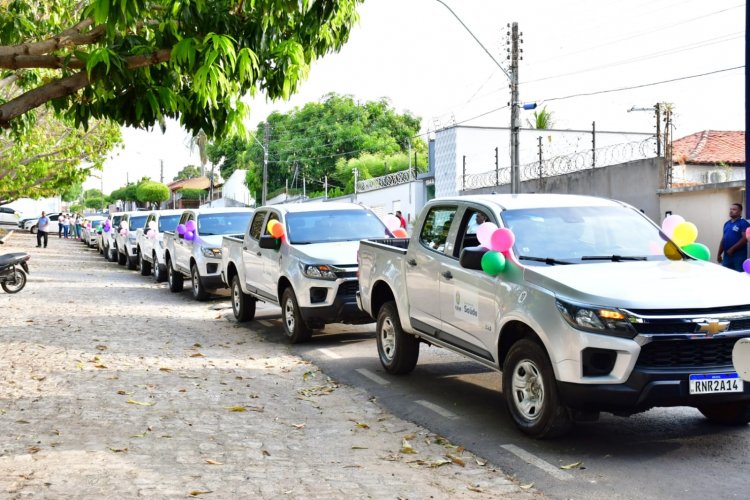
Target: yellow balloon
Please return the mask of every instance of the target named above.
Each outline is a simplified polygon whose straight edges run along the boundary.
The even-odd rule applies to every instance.
[[[271,234],[273,231],[273,227],[280,223],[276,220],[269,220],[269,221],[266,228],[268,233]]]
[[[694,243],[697,237],[698,233],[697,227],[692,222],[683,222],[675,226],[672,239],[680,248],[690,244]]]
[[[676,245],[671,242],[667,242],[664,246],[664,255],[670,260],[680,260],[683,258]]]

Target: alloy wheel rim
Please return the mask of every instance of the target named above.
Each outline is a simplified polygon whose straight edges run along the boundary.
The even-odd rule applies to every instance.
[[[528,359],[524,359],[515,366],[512,377],[512,389],[514,405],[523,417],[529,421],[535,421],[539,419],[544,409],[545,398],[545,394],[542,376],[539,369],[535,363]]]
[[[193,288],[194,291],[196,295],[198,294],[199,290],[199,276],[197,270],[198,269],[194,269],[192,274]]]
[[[289,332],[294,332],[295,325],[294,312],[294,306],[293,302],[290,297],[285,304],[285,323]]]
[[[233,298],[233,304],[235,312],[235,313],[239,313],[240,307],[240,303],[239,288],[236,282],[233,286],[232,294]]]
[[[395,335],[395,328],[391,318],[387,317],[383,322],[380,336],[382,349],[385,356],[388,360],[392,360],[394,356],[396,348]]]
[[[19,291],[25,284],[25,278],[19,270],[14,270],[14,282],[6,281],[5,284],[8,289],[13,293]]]

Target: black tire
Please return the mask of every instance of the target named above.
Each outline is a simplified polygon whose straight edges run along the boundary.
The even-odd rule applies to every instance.
[[[557,390],[556,380],[547,355],[543,347],[538,343],[529,339],[521,339],[510,348],[503,366],[502,381],[503,392],[510,414],[518,428],[526,434],[538,438],[550,438],[560,436],[568,432],[572,427],[573,423],[569,409],[561,403]]]
[[[143,276],[149,276],[152,272],[152,267],[150,263],[144,259],[143,253],[139,251],[138,256],[139,254],[139,260],[140,274]]]
[[[243,292],[240,283],[239,275],[233,277],[231,284],[231,293],[232,307],[235,319],[239,322],[246,322],[251,320],[254,318],[256,311],[256,304],[257,302],[255,298]]]
[[[750,421],[750,403],[746,402],[731,402],[729,403],[722,403],[698,407],[698,409],[706,418],[710,422],[716,424],[730,426],[738,426],[747,425]]]
[[[25,273],[18,269],[14,269],[14,279],[15,283],[11,283],[4,281],[0,284],[2,288],[6,293],[11,294],[16,293],[20,291],[25,287],[27,279]]]
[[[38,226],[35,225],[30,228],[30,233],[32,234],[36,234],[37,232]]]
[[[165,266],[161,265],[157,263],[156,255],[154,252],[153,259],[153,275],[156,282],[159,283],[163,282],[167,279]]]
[[[197,267],[194,263],[191,267],[191,281],[192,279],[191,288],[191,293],[194,299],[198,301],[204,301],[210,296],[206,289],[201,282],[199,272]]]
[[[106,257],[109,262],[116,262],[118,253],[116,248],[108,247]]]
[[[126,259],[127,267],[130,270],[136,270],[138,266],[138,257],[136,256],[130,256],[126,255]]]
[[[167,279],[169,286],[170,292],[177,293],[182,291],[184,286],[183,279],[183,275],[179,272],[173,270],[172,267],[171,262],[168,260],[166,264],[167,270]]]
[[[291,287],[287,287],[282,294],[281,306],[282,310],[282,319],[286,340],[292,344],[302,343],[308,341],[312,335],[312,329],[307,325],[302,317],[294,292]]]
[[[378,312],[376,328],[376,339],[378,352],[381,364],[388,373],[399,375],[412,372],[418,362],[420,345],[418,338],[404,332],[401,326],[400,319],[396,304],[393,300],[383,305]]]
[[[117,248],[117,262],[118,264],[123,266],[127,264],[128,259],[126,255],[122,253]]]

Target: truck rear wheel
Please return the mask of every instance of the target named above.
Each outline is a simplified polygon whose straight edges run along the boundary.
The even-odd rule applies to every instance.
[[[391,301],[383,305],[378,312],[376,331],[377,348],[381,364],[388,373],[395,374],[405,374],[411,372],[418,362],[420,343],[417,338],[404,332],[401,325],[396,303]]]
[[[166,281],[166,272],[164,266],[159,264],[156,257],[156,253],[154,253],[152,259],[153,257],[153,275],[156,282],[159,283]]]
[[[183,278],[182,274],[173,270],[171,262],[167,260],[167,279],[170,291],[175,293],[183,291]]]
[[[246,322],[251,320],[254,318],[256,310],[256,298],[244,293],[241,288],[239,276],[235,275],[233,278],[231,283],[232,305],[233,312],[235,317],[238,322]]]
[[[286,338],[291,344],[301,343],[309,340],[312,335],[312,331],[308,325],[303,320],[294,292],[291,287],[287,287],[282,294],[281,306],[282,308],[282,317]]]
[[[524,433],[537,438],[549,438],[563,435],[571,429],[573,423],[568,408],[561,403],[557,390],[555,377],[546,353],[538,343],[529,339],[522,339],[515,343],[509,351],[503,366],[502,379],[502,390],[510,413],[517,427]]]
[[[731,402],[729,403],[722,403],[698,407],[698,410],[712,423],[723,425],[736,426],[745,425],[750,422],[750,404],[746,402]]]
[[[117,249],[117,263],[124,266],[127,262],[127,256],[119,251],[119,249]]]
[[[191,290],[193,298],[198,301],[205,301],[209,295],[202,283],[200,279],[199,269],[198,271],[197,265],[193,264],[191,268],[191,275],[192,285]]]

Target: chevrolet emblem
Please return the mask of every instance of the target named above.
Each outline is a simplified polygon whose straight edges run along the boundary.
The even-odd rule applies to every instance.
[[[699,326],[699,332],[706,333],[709,338],[716,334],[722,332],[726,331],[729,327],[730,321],[705,320],[696,321]]]

